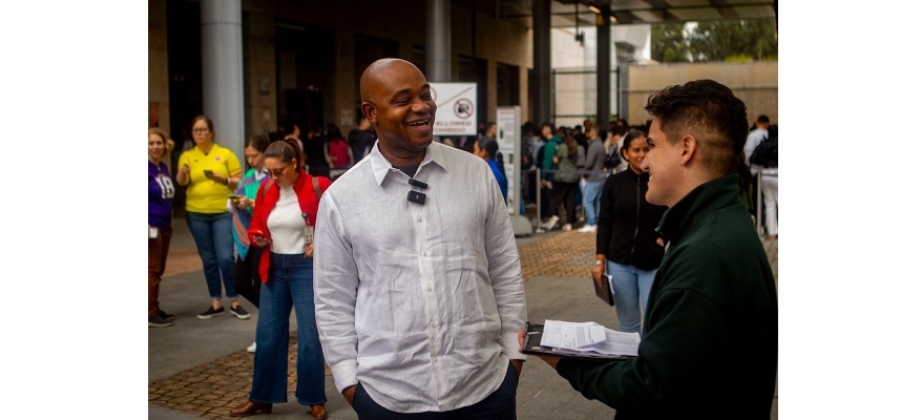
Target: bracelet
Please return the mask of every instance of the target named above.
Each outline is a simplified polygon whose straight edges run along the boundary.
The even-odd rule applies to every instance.
[[[599,266],[603,264],[604,263],[600,260],[596,260],[595,266]]]

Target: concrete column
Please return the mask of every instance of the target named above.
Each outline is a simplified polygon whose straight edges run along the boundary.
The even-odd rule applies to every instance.
[[[213,120],[215,128],[215,141],[233,151],[242,160],[245,138],[245,123],[243,89],[242,38],[242,22],[241,0],[201,0],[202,47],[202,88],[204,113]]]
[[[617,91],[618,107],[618,114],[620,119],[623,119],[634,124],[637,123],[630,120],[629,109],[629,67],[627,63],[617,64],[617,81],[618,87]]]
[[[359,119],[360,107],[359,95],[355,82],[359,76],[355,74],[354,51],[354,32],[348,29],[338,28],[335,33],[336,41],[336,50],[334,84],[336,88],[333,93],[333,100],[336,118],[335,123],[340,129],[343,135],[347,136],[350,130],[356,127]]]
[[[550,0],[533,0],[532,4],[533,12],[533,65],[535,81],[535,95],[533,115],[536,120],[535,125],[552,120],[552,99],[550,95],[551,83],[551,65]]]
[[[427,0],[426,9],[426,35],[427,41],[425,54],[426,66],[426,77],[429,82],[451,82],[451,44],[450,33],[451,25],[449,0]]]
[[[609,9],[605,6],[597,17],[597,109],[597,125],[606,129],[610,120],[611,110],[611,48],[610,13]]]

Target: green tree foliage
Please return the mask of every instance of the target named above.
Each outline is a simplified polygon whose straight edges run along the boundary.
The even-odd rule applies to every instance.
[[[691,29],[684,31],[682,23],[673,23],[657,24],[652,27],[652,58],[661,62],[683,62],[687,61],[700,62],[745,61],[749,60],[760,61],[776,61],[778,54],[778,46],[775,23],[773,20],[754,21],[734,20],[701,22]],[[680,51],[680,48],[685,48],[679,57],[673,57],[674,51]],[[656,27],[663,28],[656,31]]]
[[[661,62],[687,62],[690,60],[689,47],[684,35],[684,23],[664,23],[652,25],[651,32],[652,47],[651,48],[651,58],[656,61]]]

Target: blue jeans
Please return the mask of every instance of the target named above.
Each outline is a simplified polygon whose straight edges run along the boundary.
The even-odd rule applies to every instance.
[[[318,405],[326,403],[324,365],[321,346],[316,325],[313,286],[313,260],[300,254],[281,254],[271,253],[270,258],[269,280],[261,286],[259,312],[256,336],[256,352],[254,358],[254,369],[250,400],[257,403],[279,403],[287,401],[287,381],[290,316],[293,307],[297,323],[296,400],[302,405]]]
[[[202,260],[205,277],[210,297],[215,300],[221,298],[221,281],[229,299],[236,299],[238,295],[235,289],[235,265],[233,253],[234,243],[232,237],[232,217],[229,212],[214,214],[188,212],[186,216],[187,224],[196,244],[200,256]]]
[[[520,375],[509,362],[503,381],[498,389],[478,403],[451,411],[442,412],[398,413],[388,410],[372,399],[366,392],[360,382],[357,384],[354,395],[353,406],[360,420],[512,420],[516,419],[516,392]]]
[[[606,181],[606,177],[595,181],[587,181],[585,189],[583,205],[585,209],[586,219],[586,225],[596,225],[598,221],[598,217],[600,210],[600,199],[602,191]]]
[[[614,293],[615,307],[621,332],[640,332],[641,313],[640,304],[643,311],[647,306],[648,296],[658,269],[648,271],[642,270],[630,265],[619,264],[607,259],[607,273],[612,276],[610,283]]]

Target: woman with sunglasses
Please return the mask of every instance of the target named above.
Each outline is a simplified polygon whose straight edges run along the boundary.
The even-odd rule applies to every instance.
[[[264,249],[260,257],[259,272],[262,280],[252,386],[248,402],[230,411],[232,416],[242,417],[260,413],[271,413],[273,403],[287,402],[287,381],[289,326],[290,313],[293,307],[297,323],[297,378],[295,396],[299,404],[310,405],[312,419],[326,419],[324,361],[315,321],[313,289],[313,227],[317,216],[320,197],[332,182],[327,178],[308,175],[302,168],[303,154],[294,138],[271,143],[265,152],[264,165],[272,178],[259,188],[249,234],[251,245]]]
[[[198,315],[198,319],[208,319],[225,313],[221,300],[221,282],[231,303],[230,313],[241,319],[247,319],[251,316],[239,303],[238,295],[235,289],[235,264],[233,254],[232,217],[226,206],[228,197],[241,179],[242,169],[239,161],[232,151],[215,143],[213,121],[202,115],[195,118],[192,123],[192,131],[195,147],[183,152],[179,159],[176,178],[180,186],[188,186],[186,193],[186,220],[202,260],[206,282],[212,303],[207,310]]]

